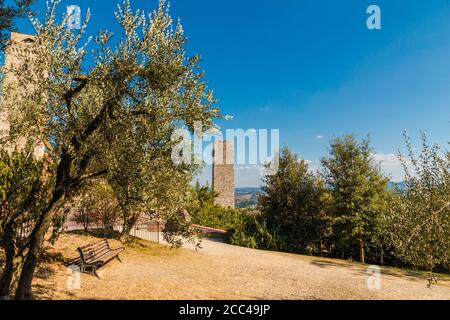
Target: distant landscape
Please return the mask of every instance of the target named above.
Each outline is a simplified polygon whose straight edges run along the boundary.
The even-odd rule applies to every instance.
[[[263,192],[260,187],[244,187],[242,188],[236,188],[235,191],[236,195],[235,198],[236,208],[248,208],[257,205],[257,196]],[[405,182],[395,182],[389,181],[388,188],[391,190],[399,189],[400,190],[404,189],[405,186]]]
[[[236,188],[235,190],[236,196],[235,194],[235,199],[236,207],[239,208],[248,208],[256,205],[257,203],[257,196],[262,193],[262,189],[259,187],[248,187],[246,188]]]
[[[403,190],[405,187],[405,183],[404,181],[400,182],[394,182],[390,181],[389,183],[388,181],[388,188],[391,190],[400,189],[398,190]]]

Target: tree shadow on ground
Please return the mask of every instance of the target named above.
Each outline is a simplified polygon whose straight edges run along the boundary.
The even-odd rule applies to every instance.
[[[127,247],[134,248],[147,248],[148,246],[149,245],[145,243],[140,239],[139,238],[130,236],[125,243]]]
[[[54,293],[57,291],[55,285],[49,284],[41,285],[43,284],[34,284],[33,287],[33,299],[38,300],[51,300],[52,298],[52,293]]]
[[[398,269],[394,267],[384,266],[380,266],[382,276],[391,276],[397,278],[406,279],[416,281],[423,281],[428,279],[428,275],[426,272],[422,271],[406,269]],[[313,265],[317,266],[321,268],[338,267],[347,269],[351,270],[360,275],[367,275],[367,269],[371,264],[358,264],[354,262],[335,262],[327,260],[318,259],[310,262]],[[446,275],[442,274],[443,275],[437,275],[441,283],[443,282],[450,283],[450,277]]]
[[[204,239],[209,240],[215,242],[223,243],[227,243],[227,239],[226,236],[222,235],[220,235],[214,234],[216,235],[207,236],[202,239]]]
[[[39,279],[44,280],[49,280],[50,278],[51,277],[57,273],[55,269],[56,268],[51,267],[47,264],[43,265],[38,265],[38,267],[36,269],[34,276]]]
[[[116,231],[107,229],[99,229],[97,230],[91,230],[87,231],[81,230],[65,232],[65,234],[92,237],[100,240],[105,239],[119,241],[120,233]],[[146,249],[152,246],[153,243],[130,235],[125,242],[121,244],[127,248],[134,249]],[[78,257],[73,257],[70,259],[65,261],[65,263],[69,263],[75,261]],[[85,245],[94,243],[91,239],[91,242],[86,242]],[[156,243],[153,245],[157,245]]]
[[[55,283],[51,282],[51,278],[57,274],[58,270],[57,271],[58,266],[64,262],[64,258],[62,254],[58,252],[50,252],[45,250],[41,256],[35,272],[34,277],[38,282],[33,284],[33,298],[40,300],[47,299],[52,299],[52,296],[58,291]]]
[[[116,231],[108,229],[98,229],[94,230],[90,230],[86,231],[84,230],[68,231],[64,233],[68,234],[72,234],[76,235],[89,236],[100,239],[118,239],[120,235],[120,233]]]
[[[343,262],[340,263],[327,260],[314,260],[310,262],[313,265],[317,266],[321,268],[332,267],[337,267],[346,268],[351,267],[353,266],[349,263]]]
[[[51,300],[55,299],[55,295],[58,294],[59,291],[56,284],[47,282],[46,283],[42,283],[36,284],[33,285],[33,299],[36,300]],[[63,293],[70,298],[77,299],[77,295],[74,293],[68,290],[67,290]],[[66,296],[65,300],[69,299]]]

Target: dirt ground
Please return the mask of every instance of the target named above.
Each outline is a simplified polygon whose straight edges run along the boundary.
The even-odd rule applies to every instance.
[[[368,290],[367,285],[368,277],[365,266],[340,260],[318,258],[289,254],[248,249],[209,240],[203,240],[203,248],[197,252],[191,248],[175,249],[139,240],[128,246],[121,256],[123,263],[115,260],[100,270],[101,279],[85,274],[81,274],[81,289],[67,289],[69,274],[62,262],[77,256],[76,249],[79,245],[97,241],[98,239],[82,235],[66,234],[61,236],[55,247],[50,247],[45,260],[40,267],[34,285],[34,292],[37,299],[240,299],[450,299],[450,280],[445,276],[434,288],[427,288],[427,281],[423,275],[391,268],[382,268],[381,290]],[[121,244],[112,241],[113,247]]]

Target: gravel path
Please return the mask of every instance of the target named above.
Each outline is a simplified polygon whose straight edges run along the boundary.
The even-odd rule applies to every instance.
[[[382,268],[381,290],[368,290],[367,282],[366,266],[339,260],[311,257],[243,248],[209,240],[203,240],[203,248],[197,252],[188,247],[183,249],[171,249],[141,241],[126,249],[122,256],[123,264],[113,261],[101,270],[101,281],[84,273],[81,277],[81,290],[70,290],[66,289],[67,271],[61,264],[49,263],[41,268],[39,278],[35,283],[35,290],[38,298],[45,299],[450,299],[450,282],[448,277],[432,288],[427,288],[426,279],[422,276],[390,268]],[[61,252],[66,259],[74,254],[75,249],[79,244],[94,240],[83,236],[63,235],[56,248],[50,250],[56,260]]]

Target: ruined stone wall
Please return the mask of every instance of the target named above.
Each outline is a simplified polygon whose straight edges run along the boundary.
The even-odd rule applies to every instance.
[[[212,178],[213,189],[218,195],[215,201],[216,204],[226,208],[235,208],[235,197],[234,154],[234,143],[231,141],[217,141],[214,143],[213,160],[213,180]]]

